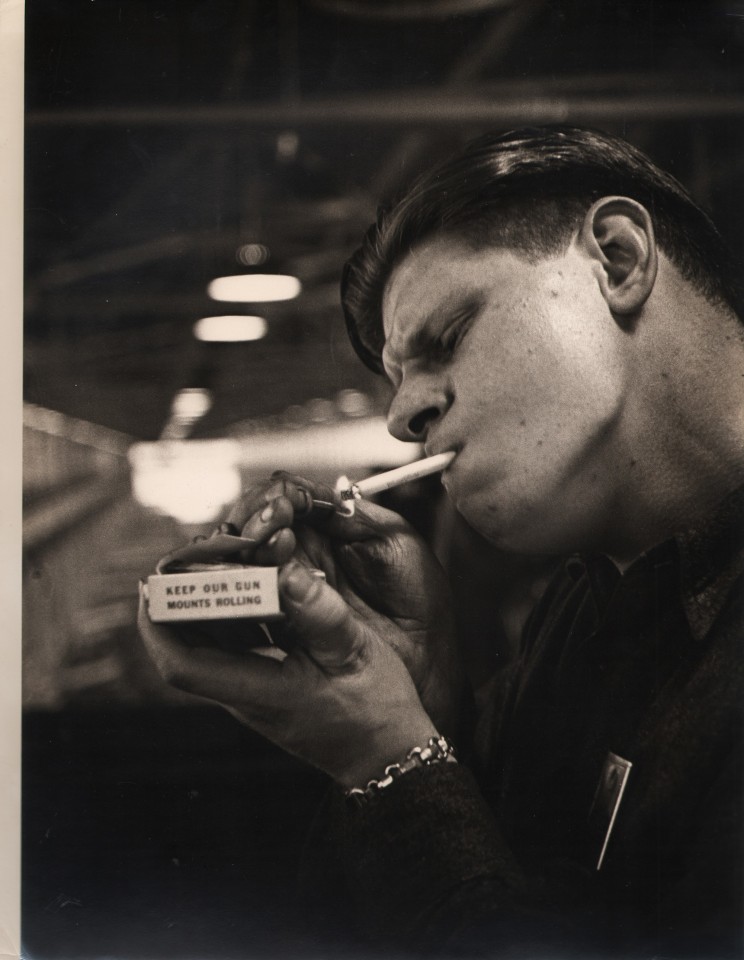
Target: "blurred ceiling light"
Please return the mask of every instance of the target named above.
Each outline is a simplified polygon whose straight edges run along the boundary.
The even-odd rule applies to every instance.
[[[315,398],[307,402],[307,408],[309,420],[314,423],[323,423],[334,419],[336,412],[334,405],[330,400],[323,398]]]
[[[241,491],[241,477],[237,466],[238,448],[234,442],[226,440],[143,443],[133,444],[129,451],[129,458],[132,469],[132,491],[138,502],[160,514],[170,516],[185,524],[198,524],[212,522],[223,512],[226,505],[237,499]]]
[[[297,133],[293,131],[283,131],[277,136],[276,147],[277,157],[279,160],[288,161],[292,160],[296,157],[299,147],[299,137]]]
[[[339,410],[344,416],[353,417],[362,417],[371,414],[373,405],[369,397],[361,391],[354,389],[349,388],[340,390],[336,397],[336,404]]]
[[[179,420],[195,421],[205,415],[212,406],[212,395],[210,391],[204,388],[184,388],[175,395],[171,407],[172,416]]]
[[[213,401],[212,393],[204,388],[184,388],[177,393],[172,401],[170,417],[161,431],[160,439],[167,440],[181,440],[187,437],[195,423],[203,417],[211,408]]]
[[[270,252],[268,247],[263,244],[257,243],[248,243],[240,246],[236,252],[236,257],[237,261],[245,266],[250,267],[258,266],[266,262],[270,257]]]
[[[246,274],[216,278],[208,286],[208,294],[213,300],[237,302],[269,302],[293,299],[301,293],[301,283],[296,277],[277,274]]]
[[[263,317],[243,315],[223,315],[206,317],[199,320],[194,324],[193,332],[196,339],[208,342],[237,342],[257,340],[263,338],[267,331],[267,322]]]

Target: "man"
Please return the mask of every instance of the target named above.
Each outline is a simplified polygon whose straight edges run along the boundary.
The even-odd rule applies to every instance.
[[[715,228],[676,182],[623,141],[592,131],[551,127],[483,138],[423,177],[373,226],[345,272],[343,296],[350,335],[364,362],[388,376],[395,390],[388,427],[400,439],[424,441],[427,453],[456,452],[442,479],[455,507],[474,528],[503,550],[568,557],[529,621],[519,654],[471,733],[462,703],[446,578],[426,547],[397,515],[365,502],[352,518],[307,514],[308,496],[327,500],[328,490],[281,474],[247,492],[229,521],[257,544],[251,561],[280,565],[280,587],[288,624],[283,661],[182,640],[140,616],[142,635],[166,680],[223,704],[242,721],[329,774],[339,787],[326,812],[330,861],[371,932],[373,951],[405,949],[439,956],[738,956],[741,950],[742,572],[744,568],[744,330],[736,270]],[[441,734],[456,740],[459,763]]]

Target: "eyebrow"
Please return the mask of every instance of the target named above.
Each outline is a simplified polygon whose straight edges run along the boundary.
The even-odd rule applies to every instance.
[[[478,306],[481,298],[474,293],[466,293],[461,289],[457,289],[444,297],[428,314],[416,321],[417,328],[403,339],[403,359],[408,355],[415,356],[424,351],[437,337],[451,320],[456,320],[459,315],[470,313]],[[382,361],[399,367],[401,362],[400,355],[389,349],[390,340],[386,340],[381,355]],[[433,326],[441,321],[440,327]]]

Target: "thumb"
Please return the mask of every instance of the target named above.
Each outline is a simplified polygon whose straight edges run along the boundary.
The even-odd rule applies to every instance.
[[[316,663],[328,672],[342,671],[349,668],[360,655],[365,644],[364,627],[352,610],[339,594],[323,580],[312,576],[305,566],[296,561],[291,561],[280,570],[279,583],[285,612],[301,644]]]

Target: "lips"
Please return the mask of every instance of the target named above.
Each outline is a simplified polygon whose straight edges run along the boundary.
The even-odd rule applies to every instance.
[[[453,452],[455,455],[448,465],[444,469],[440,475],[440,481],[445,489],[449,492],[448,477],[455,464],[461,449],[458,445],[452,444],[443,445],[438,443],[435,445],[425,445],[425,452],[427,456],[432,456],[444,453],[449,453]]]
[[[452,460],[452,464],[461,450],[461,445],[453,443],[443,444],[440,442],[435,443],[426,443],[424,446],[424,451],[427,457],[438,455],[440,454],[454,452],[455,458]]]

